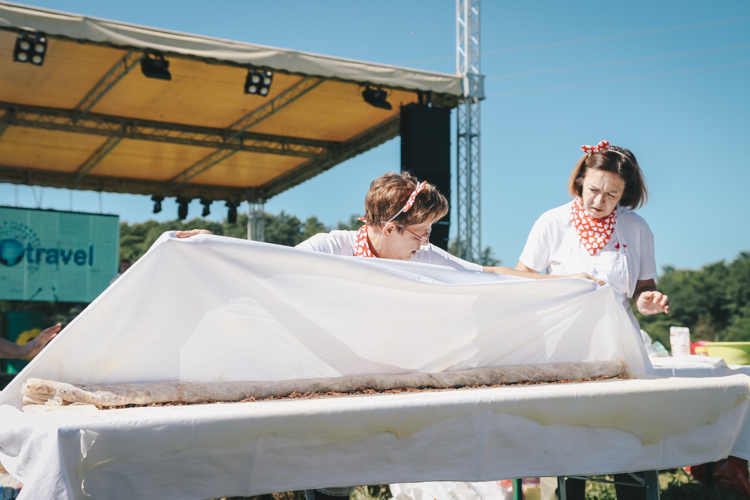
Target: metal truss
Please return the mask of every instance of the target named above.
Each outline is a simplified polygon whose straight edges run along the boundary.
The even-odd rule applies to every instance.
[[[88,134],[213,148],[309,158],[325,155],[331,149],[336,148],[342,143],[254,133],[245,131],[228,140],[227,129],[207,127],[202,127],[89,113],[83,118],[79,119],[80,112],[76,110],[65,110],[0,102],[0,128],[6,124],[17,126]]]
[[[204,198],[218,200],[248,201],[262,207],[266,200],[325,171],[346,160],[358,155],[395,137],[399,134],[400,115],[396,115],[349,140],[329,148],[324,156],[314,158],[262,186],[249,189],[185,183],[179,185],[169,182],[128,179],[100,176],[82,176],[82,169],[72,173],[68,173],[20,168],[0,165],[0,182],[62,188],[163,196],[168,197]],[[99,148],[104,153],[106,143]]]
[[[479,0],[457,0],[457,29],[456,70],[463,78],[463,88],[464,98],[457,108],[457,245],[459,256],[463,259],[478,263],[482,261],[481,222],[481,124],[480,101],[484,99],[484,76],[480,71],[480,47]]]
[[[80,114],[78,119],[83,118],[93,106],[127,74],[138,64],[144,55],[141,51],[130,50],[92,89],[75,108]]]
[[[257,194],[266,200],[323,172],[343,162],[383,143],[399,135],[400,130],[400,114],[394,116],[340,144],[337,150],[333,150],[326,156],[312,159],[257,188]]]
[[[204,198],[215,200],[229,200],[240,201],[245,198],[246,189],[211,185],[191,184],[185,184],[177,188],[165,182],[102,176],[85,176],[81,177],[76,173],[58,172],[0,165],[0,182],[5,183],[31,185],[70,189],[148,195],[160,195],[166,197],[183,197],[191,199]]]
[[[82,165],[74,172],[77,174],[76,185],[85,176],[113,149],[119,144],[122,139],[121,137],[109,137]]]
[[[241,141],[241,134],[251,127],[256,125],[301,97],[322,83],[322,79],[308,77],[300,81],[266,104],[250,113],[227,128],[224,133],[227,144],[233,144]],[[169,180],[178,186],[201,174],[237,152],[236,150],[219,149]]]
[[[257,202],[249,201],[248,234],[248,239],[255,241],[264,241],[265,220],[264,205],[263,201]]]

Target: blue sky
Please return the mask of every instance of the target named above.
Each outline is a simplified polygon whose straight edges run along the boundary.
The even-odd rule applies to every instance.
[[[750,126],[750,1],[726,1],[534,2],[484,1],[481,7],[482,72],[486,75],[486,99],[482,104],[483,240],[506,265],[515,266],[533,222],[545,211],[567,202],[566,182],[583,144],[594,144],[603,139],[633,151],[645,173],[651,201],[639,211],[655,232],[657,265],[694,268],[723,259],[730,260],[750,247],[750,167],[748,142]],[[180,2],[174,0],[114,2],[80,0],[34,1],[32,5],[186,32],[376,62],[450,73],[455,71],[455,3],[451,0],[383,0],[376,2],[277,0],[273,2],[244,1]],[[268,212],[286,211],[303,219],[314,214],[328,225],[362,212],[363,197],[372,178],[399,167],[400,143],[397,138],[268,201]],[[148,197],[80,192],[0,184],[1,204],[36,207],[99,212],[115,213],[128,222],[174,219],[177,205],[167,199],[162,213],[154,217]],[[190,205],[189,218],[201,214],[198,201]],[[212,218],[224,215],[215,209]]]

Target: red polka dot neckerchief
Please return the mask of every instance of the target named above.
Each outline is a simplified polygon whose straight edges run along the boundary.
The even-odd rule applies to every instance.
[[[580,198],[576,198],[572,207],[570,220],[574,222],[576,231],[584,248],[588,251],[590,255],[594,256],[602,249],[613,234],[616,222],[616,216],[617,206],[609,216],[600,219],[595,218],[588,214],[584,208]]]
[[[373,258],[375,257],[372,251],[368,237],[367,232],[368,225],[364,224],[356,233],[356,241],[354,253],[354,256],[361,257],[369,257]],[[363,219],[358,219],[363,222]]]

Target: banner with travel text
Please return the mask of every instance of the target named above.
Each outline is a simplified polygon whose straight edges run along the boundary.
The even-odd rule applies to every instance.
[[[0,207],[0,300],[79,302],[91,302],[107,287],[117,272],[119,241],[119,216],[109,215]]]

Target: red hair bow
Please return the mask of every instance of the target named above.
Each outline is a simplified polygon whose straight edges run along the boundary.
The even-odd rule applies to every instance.
[[[596,146],[591,146],[587,145],[581,146],[581,150],[589,154],[594,153],[602,152],[606,150],[609,146],[609,142],[605,140],[601,140]]]

